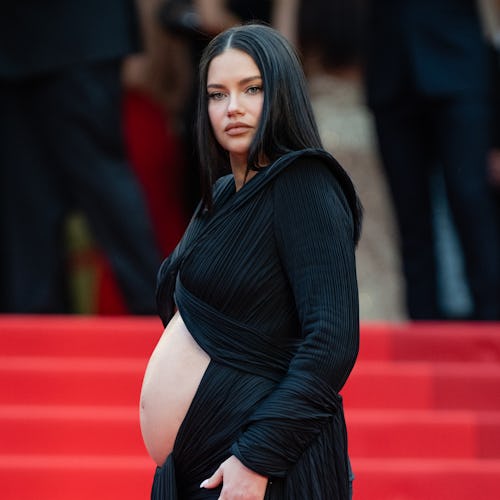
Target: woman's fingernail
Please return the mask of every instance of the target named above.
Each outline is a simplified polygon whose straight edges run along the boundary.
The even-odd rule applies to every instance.
[[[204,488],[207,482],[207,480],[205,480],[200,484],[200,488]]]

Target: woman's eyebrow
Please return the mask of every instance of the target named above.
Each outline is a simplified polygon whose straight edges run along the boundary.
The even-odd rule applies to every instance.
[[[255,80],[262,80],[262,77],[259,75],[255,75],[257,76],[252,76],[244,78],[237,83],[239,84],[245,84]],[[207,84],[207,88],[224,88],[225,86],[221,84],[213,83],[209,83],[211,84]]]

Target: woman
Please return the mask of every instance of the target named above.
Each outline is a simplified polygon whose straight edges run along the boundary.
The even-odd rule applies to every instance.
[[[269,27],[254,24],[228,29],[210,42],[200,62],[200,89],[197,134],[200,157],[204,166],[205,196],[180,243],[160,269],[157,296],[160,315],[166,327],[147,367],[141,399],[141,424],[146,447],[158,465],[151,494],[153,499],[263,499],[332,500],[349,498],[349,465],[342,403],[339,394],[357,357],[359,333],[358,304],[354,251],[360,229],[360,210],[355,191],[346,173],[330,155],[322,150],[299,61],[285,38]],[[230,167],[231,173],[212,183],[221,169]]]

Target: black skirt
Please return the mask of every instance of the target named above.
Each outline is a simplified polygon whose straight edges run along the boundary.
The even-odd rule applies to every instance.
[[[231,456],[230,447],[244,430],[244,426],[260,401],[273,390],[275,383],[266,378],[235,369],[216,362],[212,360],[209,364],[177,435],[173,450],[164,464],[156,469],[151,494],[151,500],[199,500],[218,499],[222,488],[208,489],[200,488],[201,482],[211,476],[223,461]],[[339,452],[343,454],[345,450],[331,450],[331,442],[330,429],[324,429],[321,435],[306,452],[286,478],[269,478],[265,500],[330,500],[334,498],[349,498],[349,493],[339,491],[339,478],[341,484],[350,480],[348,471],[333,470],[329,465],[337,462],[331,458]]]

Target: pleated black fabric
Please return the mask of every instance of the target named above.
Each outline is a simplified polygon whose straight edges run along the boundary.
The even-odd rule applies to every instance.
[[[217,499],[220,494],[221,488],[210,490],[200,488],[200,483],[211,475],[220,464],[229,457],[231,445],[241,432],[241,425],[249,416],[265,394],[269,394],[274,384],[267,379],[239,371],[212,360],[203,377],[194,399],[182,424],[175,442],[173,452],[162,467],[157,468],[153,485],[152,500],[207,499]]]
[[[359,231],[359,209],[353,187],[344,171],[328,153],[320,150],[305,150],[289,154],[258,173],[236,193],[232,176],[221,178],[214,187],[214,212],[206,213],[199,209],[179,245],[160,269],[157,296],[160,315],[166,325],[176,305],[189,331],[212,360],[179,433],[174,450],[164,466],[157,470],[153,490],[154,499],[217,498],[217,492],[199,489],[199,482],[212,474],[223,460],[233,454],[250,468],[270,478],[266,499],[347,500],[349,481],[346,432],[340,392],[353,366],[358,352],[359,332],[358,302],[354,250]]]

